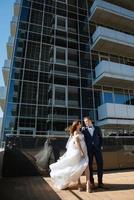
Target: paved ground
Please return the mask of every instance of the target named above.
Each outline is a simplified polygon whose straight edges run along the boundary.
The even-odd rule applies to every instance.
[[[97,189],[92,193],[89,194],[85,192],[86,191],[80,192],[78,191],[76,186],[70,187],[69,190],[66,190],[60,191],[54,188],[53,187],[50,178],[45,178],[45,181],[49,184],[62,200],[90,200],[88,199],[93,200],[134,200],[134,171],[125,171],[123,172],[115,172],[104,174],[104,181],[106,189]],[[81,181],[82,179],[83,187],[85,184],[85,177],[82,177]],[[97,178],[95,175],[95,179]]]
[[[108,189],[102,190],[103,189],[100,190],[96,189],[93,193],[89,194],[84,191],[80,193],[74,185],[67,190],[60,191],[54,188],[53,188],[51,180],[49,177],[44,177],[44,178],[36,176],[34,177],[30,177],[8,178],[1,178],[0,181],[0,199],[3,200],[69,200],[122,200],[134,200],[134,171],[130,170],[132,171],[113,172],[104,174],[104,181],[107,188]],[[85,184],[85,178],[83,175],[82,179],[83,187]]]

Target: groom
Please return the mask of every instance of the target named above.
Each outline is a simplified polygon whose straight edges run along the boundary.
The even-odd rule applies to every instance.
[[[84,117],[84,121],[85,125],[82,129],[82,133],[84,134],[85,140],[87,147],[88,155],[89,159],[89,163],[90,177],[91,187],[94,188],[95,184],[94,186],[93,169],[93,157],[95,157],[97,166],[98,182],[98,186],[99,188],[103,188],[104,187],[102,177],[103,179],[103,160],[101,148],[102,146],[102,135],[101,131],[99,127],[93,125],[92,120],[91,121],[90,117]]]

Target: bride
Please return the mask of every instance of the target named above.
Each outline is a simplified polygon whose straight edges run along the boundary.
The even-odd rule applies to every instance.
[[[81,125],[80,121],[74,121],[72,125],[66,129],[70,134],[70,136],[66,146],[66,150],[65,154],[61,157],[59,159],[56,163],[54,163],[49,166],[51,171],[50,174],[53,183],[56,188],[60,189],[64,189],[68,187],[70,183],[74,182],[78,182],[78,187],[79,191],[82,191],[82,186],[80,181],[80,177],[85,171],[86,179],[86,188],[87,192],[91,192],[89,178],[88,158],[87,153],[86,145],[84,140],[84,136],[80,131]]]

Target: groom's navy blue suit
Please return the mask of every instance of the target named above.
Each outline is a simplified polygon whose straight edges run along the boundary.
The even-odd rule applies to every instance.
[[[89,131],[88,127],[83,127],[82,130],[83,135],[84,133],[85,140],[87,147],[88,154],[89,160],[90,179],[90,182],[93,183],[94,183],[93,172],[93,157],[95,157],[97,166],[98,178],[98,184],[101,184],[102,183],[103,171],[103,160],[101,148],[102,146],[102,136],[101,129],[99,127],[95,126],[93,126],[93,135],[92,137]]]

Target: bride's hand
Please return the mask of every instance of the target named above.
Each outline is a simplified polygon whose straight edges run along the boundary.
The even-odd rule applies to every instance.
[[[82,151],[81,154],[81,158],[85,158],[85,155]]]

